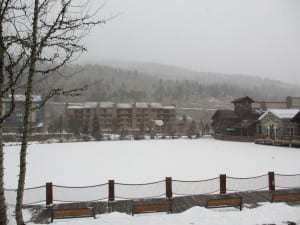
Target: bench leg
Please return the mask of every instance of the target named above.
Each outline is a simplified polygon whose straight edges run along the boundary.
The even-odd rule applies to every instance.
[[[95,208],[92,209],[92,214],[94,218],[95,220],[96,218]]]

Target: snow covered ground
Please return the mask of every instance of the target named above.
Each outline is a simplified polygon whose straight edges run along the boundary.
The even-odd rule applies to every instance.
[[[152,140],[136,141],[116,141],[73,143],[35,144],[30,145],[27,158],[28,166],[27,172],[26,187],[31,187],[43,185],[47,182],[52,182],[57,185],[76,186],[92,185],[106,183],[109,179],[113,179],[117,182],[130,183],[141,183],[161,180],[170,175],[173,179],[186,180],[199,180],[217,177],[223,173],[235,177],[250,177],[265,174],[269,171],[284,174],[300,174],[300,149],[258,145],[251,143],[245,143],[220,141],[209,138],[201,139]],[[19,160],[19,146],[5,146],[5,188],[16,188]]]
[[[174,179],[187,180],[199,180],[216,177],[222,173],[235,177],[249,177],[265,174],[269,171],[284,174],[300,174],[300,149],[257,145],[250,143],[242,143],[219,141],[207,138],[190,140],[186,139],[167,140],[121,141],[92,142],[82,143],[40,144],[32,144],[29,148],[26,187],[40,186],[50,181],[57,185],[76,186],[82,186],[106,183],[109,179],[113,179],[117,182],[130,183],[141,183],[162,180],[168,175]],[[208,210],[200,207],[195,207],[183,213],[170,215],[162,214],[151,214],[134,216],[118,213],[99,215],[97,220],[89,219],[55,220],[56,224],[112,224],[159,224],[163,225],[176,224],[204,224],[209,225],[226,224],[258,224],[269,223],[284,224],[283,221],[291,220],[300,223],[300,207],[290,207],[283,203],[277,204],[267,204],[254,209],[244,209],[240,211],[233,209]],[[15,188],[17,184],[19,146],[5,146],[5,188]],[[10,224],[14,224],[14,219],[10,218]]]
[[[141,214],[133,216],[123,213],[114,212],[109,214],[96,215],[96,219],[91,218],[78,218],[54,220],[53,224],[62,225],[142,225],[200,225],[255,225],[270,224],[283,225],[287,224],[287,221],[292,221],[300,225],[300,206],[289,206],[284,203],[266,203],[261,206],[253,209],[249,209],[245,208],[241,211],[233,208],[211,209],[207,209],[203,207],[194,207],[182,213],[174,214],[157,213],[149,214]],[[25,221],[29,221],[31,216],[30,212],[24,209],[24,215]],[[10,217],[9,225],[15,225],[14,217]],[[35,225],[33,223],[29,222],[25,224]]]

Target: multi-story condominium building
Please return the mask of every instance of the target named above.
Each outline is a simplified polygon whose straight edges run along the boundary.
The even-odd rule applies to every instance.
[[[176,122],[176,111],[174,105],[164,106],[159,103],[147,103],[143,102],[131,103],[96,102],[95,102],[87,102],[83,103],[71,103],[67,105],[66,113],[69,123],[73,121],[77,123],[81,132],[92,132],[94,124],[98,122],[102,132],[115,132],[125,130],[130,133],[134,133],[138,131],[153,131],[154,133],[156,128],[165,132],[173,126],[174,132],[176,128],[175,124]]]
[[[21,133],[23,125],[24,109],[25,99],[25,95],[15,95],[14,98],[14,102],[15,106],[14,110],[11,115],[7,118],[5,119],[3,128],[5,133],[6,132]],[[43,127],[43,112],[40,108],[36,108],[35,110],[31,112],[30,119],[30,127],[31,127],[30,131],[33,132],[38,132],[42,131]],[[32,103],[33,107],[38,107],[41,103],[41,96],[39,95],[33,95],[32,98]],[[4,99],[3,103],[3,111],[5,112],[9,110],[10,108],[11,97],[8,97]]]

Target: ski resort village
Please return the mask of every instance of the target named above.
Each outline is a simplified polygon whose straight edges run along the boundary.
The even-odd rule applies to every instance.
[[[65,225],[300,225],[300,43],[300,0],[197,0],[191,1],[173,0],[0,0],[0,225],[42,225],[46,224]]]
[[[103,102],[88,102],[70,103],[52,102],[46,105],[43,110],[33,112],[30,120],[31,130],[27,162],[27,172],[24,192],[23,207],[26,223],[91,224],[179,224],[210,224],[298,224],[300,220],[300,166],[299,162],[300,156],[300,97],[287,97],[284,101],[270,102],[256,101],[247,96],[231,100],[232,109],[220,109],[212,111],[209,122],[198,121],[188,115],[189,111],[179,113],[175,104],[164,105],[160,103],[146,102],[123,103]],[[24,101],[24,96],[16,96],[16,110],[4,124],[5,156],[5,195],[10,215],[9,224],[14,224],[14,207],[16,200],[20,142],[21,138],[19,131],[22,121],[22,111],[18,109]],[[41,96],[35,96],[32,102],[36,105],[40,104]]]

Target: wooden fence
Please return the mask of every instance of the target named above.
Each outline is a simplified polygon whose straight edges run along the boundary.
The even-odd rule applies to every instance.
[[[300,188],[300,174],[292,175],[275,174],[274,172],[268,172],[268,174],[255,177],[243,178],[230,177],[225,174],[222,174],[218,177],[206,180],[190,181],[174,180],[170,177],[167,177],[163,180],[151,183],[137,184],[131,184],[117,183],[113,180],[109,180],[108,183],[93,186],[75,187],[71,187],[55,185],[50,182],[43,186],[33,188],[25,189],[24,194],[24,205],[41,204],[52,205],[53,203],[68,202],[92,202],[105,201],[112,202],[118,200],[143,199],[161,198],[162,197],[169,199],[178,196],[185,196],[201,194],[224,194],[245,191],[253,191],[264,190],[275,191],[275,189]],[[14,204],[16,190],[12,189],[6,189],[5,191],[7,202],[10,204]]]

